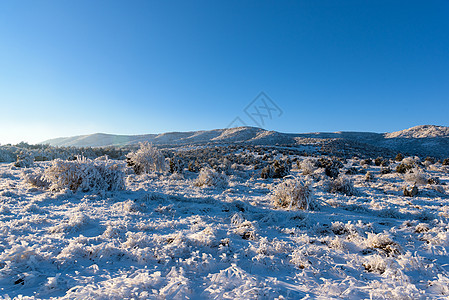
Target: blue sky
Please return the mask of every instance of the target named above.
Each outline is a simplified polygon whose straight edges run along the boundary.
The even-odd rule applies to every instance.
[[[284,113],[265,119],[264,128],[285,132],[343,131],[365,131],[384,132],[398,130],[421,124],[449,125],[449,1],[332,1],[33,1],[6,1],[0,1],[0,143],[25,141],[36,143],[49,138],[99,132],[122,134],[136,134],[223,128],[238,116],[246,125],[257,126],[243,110],[263,90]]]

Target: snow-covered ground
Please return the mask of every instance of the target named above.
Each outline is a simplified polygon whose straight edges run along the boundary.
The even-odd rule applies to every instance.
[[[156,173],[137,175],[128,168],[124,190],[112,192],[72,192],[68,190],[55,191],[29,184],[26,173],[41,172],[52,162],[40,162],[24,171],[9,164],[0,164],[0,299],[21,297],[79,299],[384,299],[446,299],[449,295],[449,227],[448,168],[440,163],[421,165],[418,175],[394,173],[396,162],[389,165],[393,172],[381,175],[381,166],[363,165],[358,159],[348,159],[340,170],[341,175],[352,166],[355,175],[346,175],[354,184],[354,196],[329,192],[330,180],[320,168],[308,170],[309,175],[303,175],[304,170],[293,169],[289,178],[310,182],[319,209],[308,211],[274,207],[272,199],[275,187],[287,179],[261,179],[259,170],[254,170],[249,166],[233,166],[228,175],[228,183],[218,187],[198,186],[196,173],[185,171],[183,175]],[[415,197],[403,197],[403,186],[412,186],[417,180],[419,192]],[[440,184],[426,184],[422,178],[439,177]],[[368,170],[373,177],[366,180]]]

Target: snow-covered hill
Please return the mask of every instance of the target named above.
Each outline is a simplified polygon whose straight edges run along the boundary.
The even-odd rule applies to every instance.
[[[100,133],[78,136],[52,139],[42,142],[42,144],[49,144],[53,146],[97,147],[112,146],[119,146],[136,144],[143,141],[147,141],[157,145],[179,145],[196,144],[219,143],[245,143],[264,144],[279,143],[286,144],[295,142],[291,135],[272,131],[268,131],[260,128],[250,127],[237,127],[235,128],[219,129],[204,131],[178,132],[173,132],[158,134],[136,135],[116,135]]]
[[[420,125],[407,129],[390,133],[386,133],[385,136],[387,138],[445,138],[449,137],[449,127],[432,125]]]
[[[240,127],[202,131],[180,132],[173,132],[158,134],[134,135],[116,135],[97,133],[96,134],[54,139],[44,141],[43,144],[49,144],[53,146],[97,147],[134,145],[140,142],[147,141],[156,145],[172,145],[176,146],[187,145],[222,144],[236,144],[244,143],[260,145],[289,145],[294,146],[320,143],[327,145],[331,142],[334,148],[338,145],[349,145],[349,149],[358,148],[362,153],[364,147],[370,156],[374,153],[391,152],[401,152],[413,155],[443,157],[449,157],[449,127],[429,125],[423,125],[400,131],[388,133],[356,132],[324,132],[289,134],[252,127]],[[335,149],[331,152],[345,152],[350,155],[345,149]],[[336,139],[344,142],[335,143]]]

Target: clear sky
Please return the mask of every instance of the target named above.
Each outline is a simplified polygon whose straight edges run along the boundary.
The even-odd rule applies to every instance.
[[[274,112],[271,119],[265,117],[264,128],[283,132],[358,131],[388,132],[423,124],[449,125],[449,0],[423,1],[336,1],[332,0],[286,1],[79,1],[2,0],[0,4],[0,143],[39,142],[49,138],[99,132],[122,134],[136,134],[221,128],[227,127],[237,116],[247,125],[258,126],[243,110],[249,105],[263,108],[252,100],[263,90],[283,113]]]

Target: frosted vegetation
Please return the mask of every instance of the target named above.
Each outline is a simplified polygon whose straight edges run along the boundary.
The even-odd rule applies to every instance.
[[[449,255],[449,160],[402,155],[397,157],[333,157],[314,150],[309,152],[294,147],[237,145],[160,148],[144,143],[137,148],[59,148],[21,144],[0,147],[0,213],[0,299],[34,299],[263,299],[446,299],[449,295]]]

